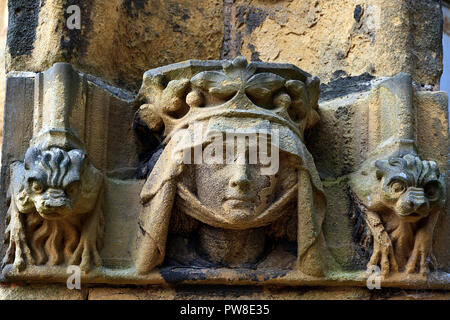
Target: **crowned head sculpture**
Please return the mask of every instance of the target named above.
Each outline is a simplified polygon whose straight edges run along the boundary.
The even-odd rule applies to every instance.
[[[208,261],[216,265],[235,266],[239,267],[260,261],[267,250],[267,239],[286,239],[297,244],[296,266],[303,273],[314,276],[323,276],[329,256],[322,231],[326,205],[321,183],[311,155],[304,144],[304,132],[318,121],[319,80],[291,65],[282,64],[248,63],[244,58],[239,57],[232,61],[189,61],[148,71],[144,76],[144,81],[138,97],[140,106],[135,119],[160,137],[164,147],[141,192],[143,207],[140,215],[136,257],[136,271],[142,275],[162,264],[165,258],[168,233],[179,233],[195,237],[193,249]]]

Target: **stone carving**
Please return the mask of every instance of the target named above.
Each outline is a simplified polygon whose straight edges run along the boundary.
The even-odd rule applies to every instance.
[[[6,241],[8,246],[3,262],[4,265],[12,263],[20,272],[28,265],[79,265],[87,271],[92,265],[101,266],[101,260],[98,252],[101,247],[103,228],[103,218],[102,205],[98,198],[101,193],[102,179],[102,174],[89,163],[85,153],[81,150],[75,149],[68,151],[55,147],[44,149],[32,146],[27,151],[24,162],[14,162],[11,167],[10,205],[7,215]]]
[[[103,210],[103,174],[91,164],[84,143],[78,134],[84,126],[85,103],[84,86],[79,74],[67,63],[57,63],[51,69],[35,75],[35,99],[33,117],[33,135],[23,161],[15,161],[10,166],[9,204],[5,234],[6,250],[3,262],[4,269],[12,264],[13,271],[20,272],[33,265],[78,265],[85,271],[102,264],[99,251],[102,246],[104,219]]]
[[[240,57],[232,61],[193,61],[147,71],[138,99],[141,105],[135,120],[149,127],[154,134],[163,137],[164,150],[155,153],[151,162],[156,162],[141,192],[143,207],[140,215],[136,257],[136,271],[144,275],[163,263],[166,253],[166,244],[169,233],[196,234],[195,249],[212,264],[239,267],[258,262],[265,250],[267,237],[297,242],[297,269],[311,276],[323,276],[330,260],[322,229],[326,205],[321,183],[312,158],[304,144],[303,132],[319,120],[318,108],[319,80],[290,65],[251,63]],[[257,149],[259,159],[278,156],[279,164],[251,160]],[[244,142],[239,152],[239,140]]]
[[[446,195],[445,183],[436,162],[422,160],[414,153],[389,157],[385,160],[376,160],[372,171],[361,171],[356,179],[366,180],[364,183],[354,184],[353,191],[357,194],[354,198],[358,205],[361,215],[357,224],[358,232],[361,236],[362,243],[372,244],[374,248],[368,265],[380,265],[383,275],[386,276],[391,272],[403,271],[407,273],[414,273],[418,272],[424,275],[429,273],[429,264],[434,262],[432,251],[433,232],[440,213],[444,207]]]

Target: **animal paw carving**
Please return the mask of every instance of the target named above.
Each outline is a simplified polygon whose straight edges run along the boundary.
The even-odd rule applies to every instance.
[[[382,276],[386,277],[391,272],[398,272],[398,266],[392,244],[388,234],[384,232],[376,239],[374,239],[374,244],[373,253],[369,262],[368,265],[380,265],[381,271]]]
[[[14,271],[22,271],[26,269],[27,264],[34,264],[34,260],[32,256],[29,248],[26,241],[23,225],[18,212],[14,204],[10,209],[9,216],[10,220],[6,230],[5,241],[8,245],[4,258],[2,262],[2,268],[8,264],[12,264]]]
[[[102,262],[100,255],[97,248],[97,243],[95,235],[88,234],[81,235],[80,241],[73,255],[69,261],[69,264],[74,265],[79,265],[82,270],[87,272],[91,270],[92,266],[97,266],[97,267],[101,266]]]
[[[81,233],[80,240],[69,262],[72,265],[79,265],[82,270],[87,272],[90,271],[93,266],[100,267],[102,264],[102,260],[99,253],[99,249],[102,247],[104,218],[102,208],[101,201],[98,201],[95,210],[85,223],[84,227]]]
[[[414,248],[408,261],[405,268],[405,272],[410,274],[415,273],[418,266],[419,273],[425,276],[428,275],[430,271],[429,267],[429,263],[432,257],[431,250],[431,239],[430,235],[424,232],[420,232],[423,230],[419,230],[417,234],[415,243]]]

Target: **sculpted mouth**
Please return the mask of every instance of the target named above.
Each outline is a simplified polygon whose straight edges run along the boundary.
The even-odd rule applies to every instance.
[[[236,197],[232,196],[234,197],[228,197],[224,199],[223,205],[230,208],[247,208],[251,206],[255,203],[255,199],[251,197],[246,197],[244,196],[240,197]]]
[[[255,199],[251,197],[228,197],[226,198],[225,198],[224,202],[230,201],[234,201],[249,202],[255,202]]]
[[[423,217],[424,216],[416,212],[411,212],[413,213],[405,214],[399,214],[400,216],[401,217],[408,220],[409,219],[413,219],[415,220]]]
[[[57,219],[62,218],[66,216],[71,213],[72,207],[73,206],[64,205],[66,206],[56,206],[58,207],[50,206],[44,206],[37,209],[38,213],[44,218],[49,219]]]
[[[252,207],[253,207],[254,199],[247,197],[229,197],[231,198],[226,198],[223,203],[223,207],[230,209],[248,209]]]
[[[45,212],[39,212],[39,214],[43,217],[47,218],[48,219],[53,219],[62,217],[63,216],[58,213],[53,211],[54,212],[47,212],[43,211]]]

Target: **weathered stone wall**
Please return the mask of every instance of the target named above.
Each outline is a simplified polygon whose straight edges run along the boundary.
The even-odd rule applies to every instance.
[[[7,70],[40,71],[49,68],[53,63],[62,61],[69,62],[82,71],[104,78],[113,84],[133,90],[138,88],[144,71],[159,66],[189,59],[207,59],[230,58],[242,53],[248,59],[269,62],[286,62],[295,64],[306,71],[319,76],[324,84],[341,76],[356,76],[367,72],[375,76],[391,76],[400,72],[411,73],[416,82],[431,88],[438,84],[442,69],[442,14],[439,1],[387,0],[197,0],[182,1],[136,0],[89,1],[81,3],[81,30],[69,30],[66,26],[66,21],[69,16],[65,11],[68,6],[79,2],[70,0],[19,0],[9,2],[10,23],[7,58]]]
[[[0,123],[3,124],[3,115],[5,96],[6,73],[5,72],[5,55],[6,39],[8,22],[8,18],[7,1],[5,0],[1,0],[0,3]],[[0,132],[0,148],[1,148],[3,132],[3,125],[1,125]]]
[[[191,300],[201,300],[205,299],[212,300],[302,300],[446,300],[450,299],[448,291],[426,291],[393,289],[375,290],[370,290],[366,288],[344,287],[281,288],[271,287],[247,287],[225,286],[208,286],[201,288],[190,286],[175,288],[152,286],[137,288],[115,288],[107,287],[85,288],[78,290],[69,290],[65,287],[54,285],[16,285],[12,286],[2,285],[0,289],[0,300],[14,300],[18,299],[35,300],[44,300],[48,299],[57,300],[172,300],[176,299]]]
[[[40,72],[49,68],[56,62],[69,62],[77,69],[101,79],[89,77],[86,108],[95,111],[98,132],[104,133],[108,139],[88,141],[89,151],[95,160],[103,155],[95,153],[109,150],[104,165],[94,163],[107,174],[105,242],[110,244],[101,252],[106,267],[128,266],[131,262],[129,248],[136,231],[136,219],[140,206],[138,196],[143,180],[129,179],[128,172],[139,164],[135,157],[142,146],[136,142],[132,128],[134,109],[131,93],[135,93],[140,86],[143,73],[148,69],[188,59],[229,59],[241,54],[250,60],[291,63],[321,78],[323,84],[320,105],[321,123],[308,134],[307,141],[324,184],[328,205],[325,233],[334,245],[332,252],[346,269],[365,268],[356,253],[351,233],[352,229],[348,215],[347,178],[366,159],[375,125],[387,118],[368,119],[369,108],[376,109],[384,103],[395,105],[397,99],[378,100],[378,95],[368,95],[377,77],[388,77],[403,72],[411,74],[415,89],[412,103],[416,121],[415,136],[420,154],[436,161],[444,171],[448,162],[448,116],[446,112],[447,98],[443,93],[423,91],[437,91],[442,70],[442,11],[438,0],[222,0],[110,0],[75,1],[69,0],[9,0],[9,25],[6,58],[7,71],[23,71]],[[19,283],[0,285],[0,299],[60,298],[65,299],[186,299],[190,298],[291,299],[448,299],[448,292],[387,289],[373,292],[365,288],[280,288],[260,287],[218,288],[204,286],[200,289],[145,287],[139,288],[85,287],[80,291],[71,291],[60,285],[25,285]],[[10,86],[8,123],[5,127],[5,137],[9,142],[4,147],[2,185],[7,185],[5,170],[13,160],[22,160],[30,138],[32,114],[25,111],[33,106],[34,74],[11,74],[8,79]],[[450,222],[448,215],[440,220],[434,245],[441,271],[450,271],[450,251],[447,247]],[[66,7],[79,3],[81,10],[81,30],[68,30]],[[2,190],[2,206],[6,208],[6,190]],[[26,128],[14,130],[14,125],[20,121]],[[122,139],[129,141],[127,145],[116,143]],[[115,159],[118,154],[131,159]],[[117,194],[127,195],[123,201]],[[4,227],[3,219],[0,224],[0,232]],[[112,107],[103,111],[104,104]],[[118,92],[126,96],[119,99]],[[118,88],[109,87],[104,81]]]
[[[239,51],[249,58],[273,62],[290,62],[311,73],[319,76],[323,82],[327,82],[338,76],[346,75],[355,76],[366,72],[376,76],[390,76],[400,72],[412,73],[415,81],[432,85],[437,84],[442,71],[441,34],[441,12],[439,1],[430,0],[422,1],[356,0],[342,0],[322,1],[318,0],[298,1],[259,1],[239,0],[237,1],[225,1],[228,15],[225,21],[229,23],[229,35],[224,47],[224,56],[233,56]]]
[[[9,29],[7,63],[7,70],[36,71],[45,70],[56,62],[69,62],[81,70],[101,77],[116,85],[133,90],[138,88],[144,72],[153,67],[194,58],[199,59],[219,59],[222,36],[222,2],[205,0],[171,1],[149,0],[76,1],[68,0],[22,0],[9,2],[9,8],[11,25]],[[81,30],[67,28],[66,22],[69,15],[65,10],[72,4],[80,4],[81,14]]]

